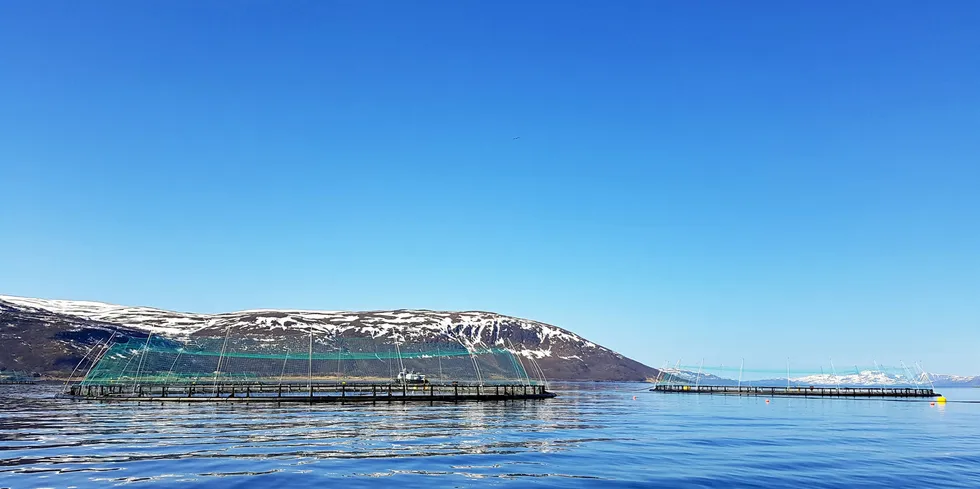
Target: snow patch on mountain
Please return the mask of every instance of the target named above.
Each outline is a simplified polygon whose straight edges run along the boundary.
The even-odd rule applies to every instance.
[[[847,385],[848,386],[889,386],[913,384],[919,380],[912,380],[902,375],[891,375],[878,371],[863,371],[856,373],[836,375],[830,374],[820,374],[794,377],[790,377],[790,382],[794,384],[806,385],[823,386]]]
[[[448,312],[415,309],[359,312],[262,309],[216,314],[183,313],[147,307],[131,307],[91,301],[52,300],[0,295],[0,300],[17,306],[122,325],[151,334],[178,339],[209,332],[217,335],[228,329],[258,333],[287,332],[311,332],[315,335],[332,335],[355,334],[401,342],[421,341],[441,337],[451,338],[470,348],[490,346],[506,348],[521,356],[538,359],[554,355],[554,348],[560,344],[573,345],[577,350],[590,349],[601,350],[621,358],[618,354],[563,329],[535,321],[478,311]],[[535,340],[523,342],[533,344],[538,348],[513,348],[501,333],[504,326],[518,329]],[[561,359],[581,359],[581,355],[561,355]]]

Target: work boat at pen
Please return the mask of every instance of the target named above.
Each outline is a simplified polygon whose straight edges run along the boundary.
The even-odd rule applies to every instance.
[[[400,383],[413,384],[423,384],[427,383],[426,377],[424,374],[416,373],[413,369],[413,372],[403,368],[397,376],[395,380]]]

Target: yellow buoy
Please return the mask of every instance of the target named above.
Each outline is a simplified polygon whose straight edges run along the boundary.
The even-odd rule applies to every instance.
[[[942,404],[947,402],[947,400],[945,397],[941,396],[939,396],[935,401]]]

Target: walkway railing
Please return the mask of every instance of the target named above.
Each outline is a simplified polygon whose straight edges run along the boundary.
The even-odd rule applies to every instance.
[[[724,386],[660,384],[649,390],[656,392],[675,393],[747,395],[770,396],[830,397],[934,397],[938,395],[930,388],[867,387],[819,387],[813,386],[801,387]]]
[[[160,383],[85,385],[80,384],[69,386],[68,397],[105,400],[204,401],[305,402],[329,402],[442,401],[529,399],[542,399],[556,397],[542,385],[512,384],[495,384],[427,383],[423,384],[399,383],[364,383],[324,382],[307,384],[219,383],[213,384],[166,384]]]

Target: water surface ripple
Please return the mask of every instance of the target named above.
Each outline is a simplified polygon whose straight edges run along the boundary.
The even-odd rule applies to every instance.
[[[346,486],[457,487],[481,484],[550,487],[851,487],[858,486],[917,487],[980,487],[980,404],[952,402],[946,406],[878,400],[774,399],[767,405],[763,398],[653,394],[641,384],[567,384],[557,386],[560,397],[555,400],[501,403],[336,405],[147,404],[82,402],[53,399],[56,386],[0,386],[0,488],[59,487],[99,487],[128,484],[144,487],[187,487],[199,485],[319,487],[337,482]],[[980,389],[943,389],[952,400],[980,399]]]

